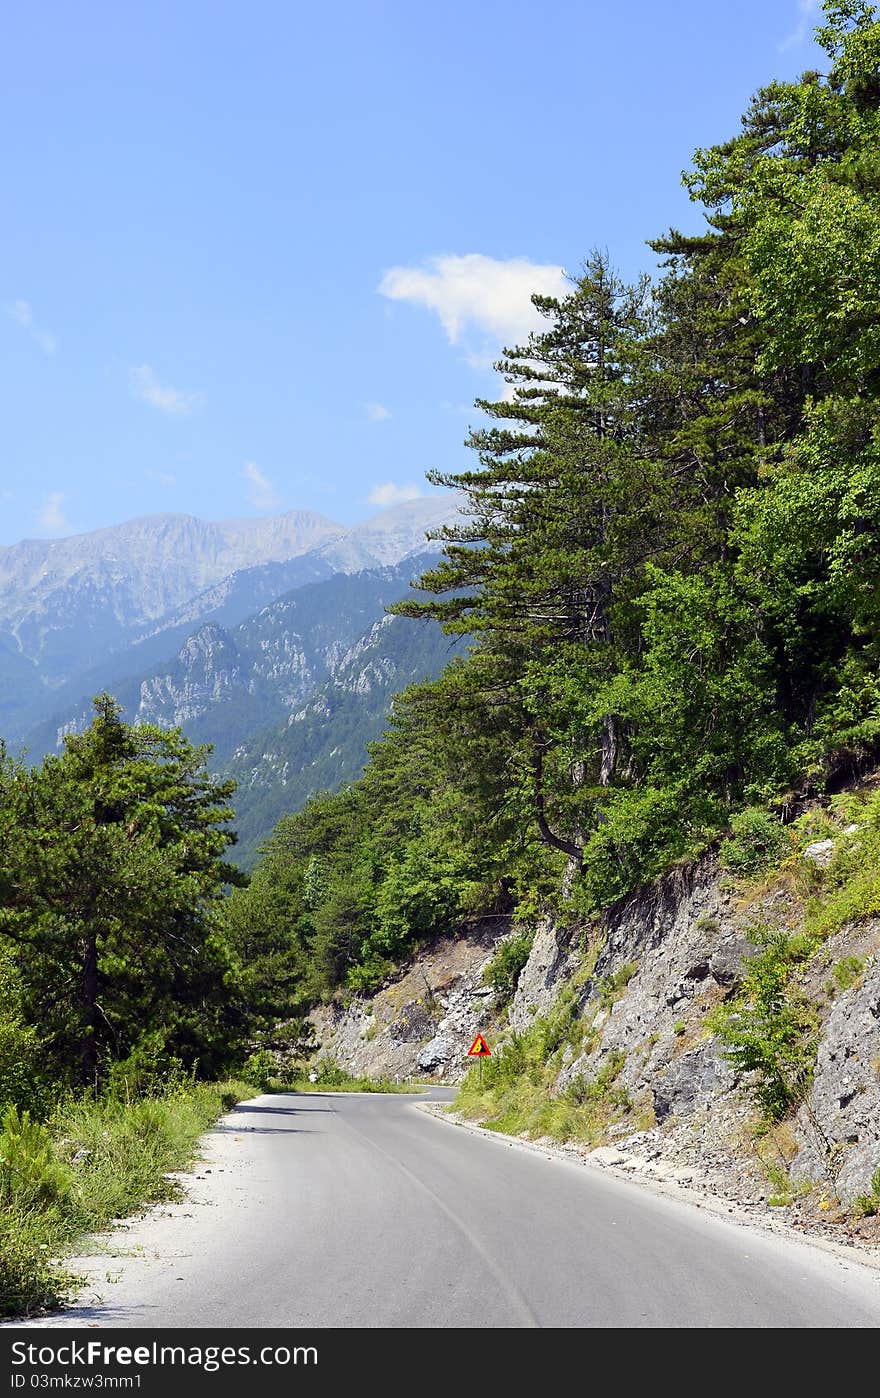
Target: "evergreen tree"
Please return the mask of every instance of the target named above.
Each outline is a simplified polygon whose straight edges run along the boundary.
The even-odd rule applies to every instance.
[[[145,1035],[185,1063],[207,1066],[223,1052],[223,1037],[231,1027],[230,962],[220,935],[218,913],[225,885],[242,877],[222,856],[234,837],[226,827],[231,784],[216,781],[205,771],[205,750],[193,748],[179,732],[125,725],[112,698],[104,694],[95,700],[96,717],[88,731],[66,739],[64,753],[29,773],[7,764],[0,800],[5,852],[0,908],[0,934],[14,946],[28,1019],[41,1027],[47,1051],[64,1075],[94,1087],[104,1078],[109,1062],[127,1057]]]

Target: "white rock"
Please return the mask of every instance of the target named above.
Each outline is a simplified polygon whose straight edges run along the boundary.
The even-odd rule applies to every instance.
[[[824,840],[816,841],[807,846],[803,852],[803,858],[810,860],[820,867],[825,867],[829,865],[834,851],[834,841],[829,838]]]

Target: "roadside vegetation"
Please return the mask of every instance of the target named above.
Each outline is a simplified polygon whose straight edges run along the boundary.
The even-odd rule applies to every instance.
[[[182,1078],[160,1090],[132,1101],[113,1094],[96,1101],[83,1097],[66,1099],[51,1110],[41,1122],[28,1111],[9,1104],[0,1119],[0,1316],[37,1315],[62,1304],[76,1287],[76,1277],[67,1270],[64,1259],[81,1235],[98,1230],[152,1202],[173,1197],[177,1186],[168,1176],[191,1163],[200,1135],[220,1114],[253,1091],[245,1082],[195,1083]]]
[[[246,1061],[243,1072],[248,1081],[260,1092],[334,1092],[409,1093],[421,1091],[423,1085],[407,1080],[402,1082],[387,1078],[352,1075],[330,1058],[321,1058],[311,1068],[302,1064],[285,1064],[278,1055],[264,1049],[254,1054]]]
[[[575,1074],[561,1091],[555,1087],[561,1068],[584,1054],[588,1063],[590,1053],[598,1046],[599,1035],[591,1022],[602,1005],[595,999],[585,1013],[583,995],[588,976],[582,971],[562,992],[549,1015],[536,1017],[524,1032],[508,1031],[496,1052],[479,1067],[472,1067],[463,1081],[455,1105],[455,1111],[491,1129],[535,1139],[545,1137],[561,1142],[573,1140],[590,1144],[598,1143],[610,1127],[627,1116],[634,1122],[633,1131],[649,1123],[633,1111],[633,1100],[618,1081],[625,1060],[622,1054],[608,1055],[599,1067]]]

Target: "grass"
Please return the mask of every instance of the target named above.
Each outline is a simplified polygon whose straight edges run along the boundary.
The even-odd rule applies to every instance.
[[[95,1231],[148,1204],[173,1196],[178,1187],[167,1175],[191,1163],[199,1136],[226,1110],[253,1091],[246,1083],[232,1081],[214,1084],[179,1083],[162,1094],[127,1103],[113,1098],[69,1100],[61,1104],[44,1124],[9,1108],[3,1117],[0,1136],[0,1316],[33,1316],[65,1304],[77,1282],[62,1261],[82,1234]]]
[[[563,1091],[554,1094],[554,1085],[565,1059],[591,1050],[598,1042],[590,1024],[580,1013],[575,986],[564,990],[550,1015],[536,1019],[523,1034],[509,1033],[494,1057],[483,1065],[482,1084],[477,1070],[472,1068],[462,1084],[453,1108],[467,1118],[478,1120],[486,1127],[509,1134],[595,1143],[604,1138],[609,1126],[629,1114],[633,1102],[618,1080],[625,1061],[623,1054],[611,1054],[591,1072],[576,1075]]]
[[[388,1078],[373,1078],[366,1076],[353,1076],[332,1059],[327,1058],[310,1067],[301,1062],[295,1066],[285,1067],[275,1054],[264,1050],[248,1059],[244,1074],[257,1092],[340,1092],[407,1093],[421,1090],[419,1085],[411,1082],[397,1082]],[[313,1072],[315,1080],[310,1079]]]
[[[283,1086],[273,1089],[279,1091],[311,1092],[315,1093],[338,1092],[391,1093],[416,1093],[422,1091],[424,1084],[407,1081],[398,1083],[391,1079],[362,1077],[347,1077],[344,1082],[310,1081],[308,1077],[293,1078]]]
[[[870,1194],[859,1196],[853,1204],[853,1212],[856,1217],[868,1217],[876,1215],[880,1210],[880,1167],[872,1175]]]

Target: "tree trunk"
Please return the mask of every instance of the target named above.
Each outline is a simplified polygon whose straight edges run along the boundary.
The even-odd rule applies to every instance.
[[[94,1090],[97,1086],[98,1066],[97,1037],[98,963],[96,936],[90,931],[81,943],[82,953],[81,1005],[82,1036],[80,1046],[81,1073],[84,1086],[90,1087]]]
[[[574,842],[553,832],[546,819],[545,797],[543,791],[543,760],[540,745],[540,736],[536,734],[533,755],[535,786],[535,814],[539,832],[546,843],[578,861],[578,869],[582,856],[582,847]]]
[[[616,767],[618,747],[618,739],[617,724],[614,716],[609,714],[604,716],[601,743],[599,782],[601,786],[606,787],[610,784]]]

